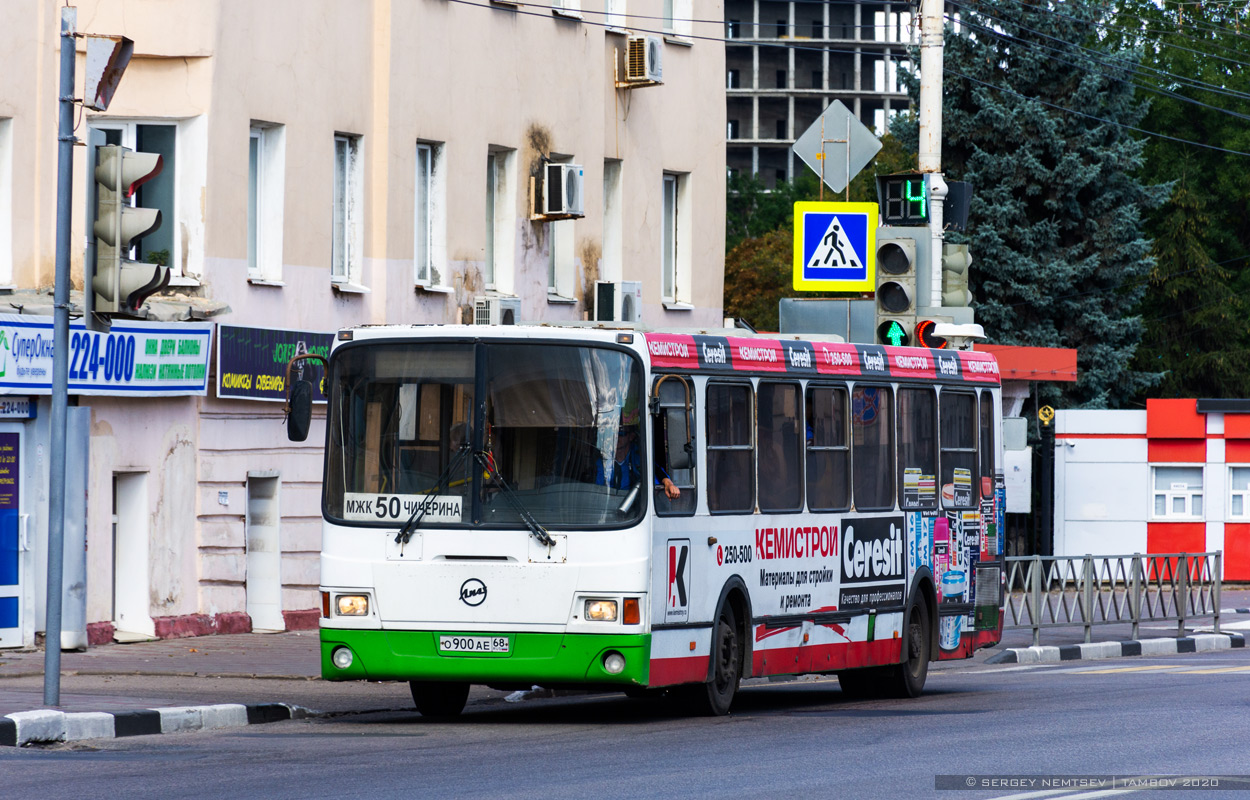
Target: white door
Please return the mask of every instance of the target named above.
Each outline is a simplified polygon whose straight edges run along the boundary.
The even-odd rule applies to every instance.
[[[247,484],[246,531],[246,606],[254,630],[285,631],[281,599],[281,550],[279,533],[278,476],[249,474]]]
[[[150,613],[150,592],[148,482],[148,473],[116,473],[114,477],[114,553],[113,584],[115,640],[124,642],[155,638],[155,625]]]
[[[22,426],[5,424],[0,426],[0,647],[20,647],[24,644],[22,631],[23,567],[22,563],[27,546],[24,535],[21,496]]]

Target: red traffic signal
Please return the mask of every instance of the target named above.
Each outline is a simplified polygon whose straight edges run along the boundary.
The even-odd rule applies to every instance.
[[[918,322],[915,328],[915,338],[917,346],[935,349],[945,349],[948,345],[946,339],[935,335],[934,330],[937,323],[931,319],[925,319]]]

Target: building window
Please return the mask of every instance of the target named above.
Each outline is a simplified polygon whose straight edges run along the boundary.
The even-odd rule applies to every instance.
[[[739,20],[731,20],[726,20],[726,38],[731,39],[741,38],[741,24]]]
[[[601,276],[603,280],[620,281],[623,277],[623,208],[622,165],[621,160],[608,159],[604,160],[604,180],[603,245]]]
[[[1153,466],[1152,471],[1153,493],[1153,519],[1203,519],[1203,468],[1190,466]]]
[[[776,34],[777,38],[786,38],[788,27],[787,20],[781,19],[776,21]]]
[[[419,142],[416,147],[414,226],[414,278],[416,285],[430,288],[446,286],[446,270],[445,266],[446,246],[445,240],[446,222],[445,212],[446,182],[443,143]]]
[[[690,239],[690,207],[689,174],[666,173],[663,177],[663,204],[661,226],[662,301],[670,308],[690,309],[690,264],[692,249]]]
[[[604,22],[607,28],[612,29],[624,29],[626,22],[625,18],[626,10],[626,0],[604,0]]]
[[[739,120],[734,119],[732,120],[727,120],[727,139],[733,140],[739,138],[740,123]]]
[[[736,89],[741,88],[740,79],[740,71],[736,69],[727,70],[727,89]]]
[[[752,513],[755,505],[754,449],[752,439],[751,386],[747,384],[708,384],[706,397],[707,433],[707,490],[708,510],[713,513]]]
[[[566,301],[574,299],[575,258],[574,219],[553,220],[547,224],[548,244],[548,279],[547,286],[549,299]],[[558,160],[553,159],[550,163],[572,163],[572,158],[563,158]]]
[[[781,89],[787,88],[787,70],[776,70],[776,88]]]
[[[557,15],[579,19],[582,17],[581,12],[581,0],[552,0],[551,5],[552,5],[553,13]]]
[[[662,14],[663,18],[663,30],[665,34],[684,38],[690,36],[693,31],[693,15],[692,0],[663,0]]]
[[[824,25],[822,20],[812,20],[812,39],[822,39],[824,36]]]
[[[12,118],[0,118],[0,286],[12,285],[13,277],[14,250],[13,225],[13,167]]]
[[[250,281],[277,282],[282,280],[284,193],[285,126],[253,122],[250,129],[249,150],[247,242],[248,246],[248,274]]]
[[[787,138],[787,123],[785,118],[775,120],[775,138],[779,140],[783,140]]]
[[[170,267],[172,279],[183,276],[184,266],[181,262],[181,236],[176,198],[178,185],[177,126],[173,124],[109,121],[91,126],[104,134],[105,144],[122,146],[142,152],[159,154],[162,158],[162,172],[138,187],[133,203],[139,207],[160,209],[162,222],[157,229],[138,241],[130,257],[134,260],[145,263],[157,263]]]
[[[816,89],[821,89],[823,84],[823,74],[821,70],[813,70],[811,73],[811,88]]]
[[[1230,494],[1229,517],[1242,519],[1250,518],[1250,467],[1230,467]]]
[[[332,214],[331,281],[340,284],[359,284],[361,278],[363,230],[363,166],[361,156],[361,136],[336,134],[334,138],[334,181],[332,203]]]
[[[484,276],[485,288],[507,294],[511,293],[513,282],[512,272],[515,256],[513,250],[515,242],[515,204],[512,200],[516,181],[515,170],[515,150],[491,146],[487,156],[486,221]]]

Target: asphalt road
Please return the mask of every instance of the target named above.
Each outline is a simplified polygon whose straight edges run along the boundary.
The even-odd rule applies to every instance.
[[[223,730],[0,751],[0,783],[5,798],[117,796],[122,797],[532,798],[707,797],[990,798],[1036,796],[1018,788],[935,791],[935,775],[1250,774],[1245,742],[1250,741],[1250,650],[1233,650],[1155,658],[1133,658],[1026,667],[962,663],[932,671],[926,694],[917,700],[847,701],[832,678],[745,687],[730,716],[718,719],[681,717],[660,701],[631,701],[618,696],[557,697],[512,704],[498,700],[475,703],[459,721],[431,722],[408,710],[345,711],[328,717]],[[363,684],[342,707],[395,709],[397,685]],[[1113,795],[1057,790],[1045,796],[1076,799]],[[379,690],[377,705],[361,701],[360,688]],[[1147,791],[1129,793],[1129,797],[1176,797],[1174,793]]]

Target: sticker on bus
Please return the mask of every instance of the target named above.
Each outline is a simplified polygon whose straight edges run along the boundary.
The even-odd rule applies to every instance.
[[[346,493],[344,497],[344,520],[355,521],[405,522],[423,505],[427,506],[422,522],[458,523],[462,521],[462,497],[454,495],[406,495]]]

